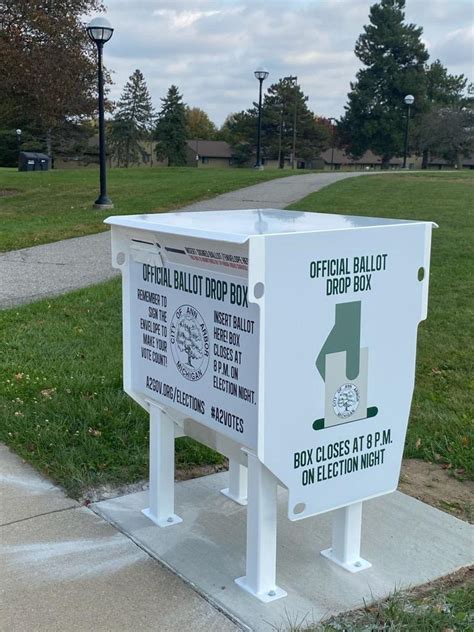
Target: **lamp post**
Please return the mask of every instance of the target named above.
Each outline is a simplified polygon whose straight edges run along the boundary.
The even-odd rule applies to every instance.
[[[335,128],[335,123],[337,123],[337,119],[336,119],[332,117],[327,120],[331,123],[332,127],[332,138],[331,143],[332,141],[331,154],[331,170],[334,170],[334,158],[335,132],[336,126]]]
[[[257,143],[257,150],[256,163],[255,168],[259,169],[263,169],[260,156],[261,152],[261,121],[262,99],[262,87],[263,81],[267,78],[269,74],[266,70],[259,69],[254,72],[256,78],[259,82],[259,92],[258,115],[258,120]]]
[[[21,138],[22,130],[18,128],[17,130],[16,128],[17,147],[18,161],[18,168],[20,168],[20,160],[21,142]]]
[[[296,157],[296,141],[297,109],[297,99],[298,95],[297,86],[297,76],[289,76],[284,78],[284,80],[291,81],[295,89],[294,113],[293,128],[293,138],[292,159],[292,169],[295,169]]]
[[[94,204],[94,208],[99,209],[106,209],[113,208],[113,203],[107,195],[106,174],[105,122],[104,119],[104,90],[103,71],[102,56],[104,44],[112,37],[114,30],[109,21],[102,17],[98,17],[90,21],[86,28],[89,38],[96,44],[98,52],[98,85],[99,107],[99,156],[100,178],[100,194]]]
[[[410,94],[405,96],[404,102],[407,107],[407,112],[405,132],[404,149],[404,153],[403,168],[406,168],[408,148],[408,135],[409,131],[410,111],[411,106],[415,100],[413,95]]]
[[[281,169],[284,167],[284,159],[282,162],[282,142],[283,120],[283,111],[284,105],[283,98],[280,103],[280,110],[279,133],[278,156],[278,168]]]

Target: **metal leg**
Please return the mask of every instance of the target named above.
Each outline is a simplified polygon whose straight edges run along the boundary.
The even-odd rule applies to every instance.
[[[247,468],[235,460],[229,458],[229,487],[222,490],[220,492],[240,505],[247,505]]]
[[[286,596],[286,592],[276,586],[275,580],[276,572],[276,539],[277,517],[277,482],[274,476],[263,466],[255,455],[248,454],[248,473],[249,479],[247,519],[247,536],[246,575],[235,580],[238,585],[251,594],[265,603]]]
[[[322,555],[345,569],[353,573],[358,572],[367,568],[372,567],[370,563],[360,557],[361,530],[362,514],[362,501],[333,511],[332,547],[321,552]]]
[[[165,527],[182,522],[181,518],[174,513],[174,446],[175,442],[174,423],[161,409],[151,404],[150,409],[150,426],[149,451],[150,455],[149,472],[149,507],[142,511],[147,517],[161,527]]]

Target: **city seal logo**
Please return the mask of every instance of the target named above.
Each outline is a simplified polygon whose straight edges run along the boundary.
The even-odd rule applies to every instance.
[[[209,335],[204,321],[200,313],[193,307],[189,305],[182,305],[175,312],[172,319],[170,329],[170,343],[173,359],[179,371],[187,380],[196,381],[202,378],[208,367],[210,355],[209,350]]]
[[[334,396],[332,401],[334,413],[340,418],[345,419],[353,415],[356,411],[358,407],[360,399],[359,391],[355,384],[345,383],[338,388]]]

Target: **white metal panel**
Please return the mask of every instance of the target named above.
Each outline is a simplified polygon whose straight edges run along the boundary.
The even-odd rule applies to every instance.
[[[213,240],[225,241],[231,243],[243,243],[252,236],[302,233],[354,229],[362,229],[380,226],[392,226],[417,223],[412,221],[321,213],[314,213],[273,209],[251,209],[249,210],[161,213],[110,217],[104,222],[110,225],[132,229]]]
[[[125,342],[130,355],[132,391],[186,415],[212,429],[249,448],[257,447],[257,423],[259,311],[257,306],[248,302],[246,281],[240,277],[168,262],[160,266],[154,266],[141,260],[136,261],[132,253],[129,265],[130,318],[129,337]]]
[[[260,431],[262,436],[260,459],[289,490],[289,519],[295,520],[343,506],[394,490],[397,486],[414,383],[417,326],[424,315],[424,284],[428,282],[429,267],[428,250],[424,245],[430,224],[412,224],[356,231],[269,237],[265,238],[265,288],[262,330],[265,346],[261,373],[264,377],[264,400]],[[324,366],[340,366],[327,358],[344,351],[357,368],[353,375],[324,376]],[[329,424],[325,422],[325,407],[329,398],[334,401],[335,411]],[[362,419],[357,406],[364,406],[359,390],[366,381],[367,407]],[[367,349],[367,376],[358,375],[363,366],[361,349]],[[425,279],[420,282],[417,275],[420,267],[425,267]],[[340,425],[334,425],[334,415],[340,415]],[[347,337],[352,326],[355,340]],[[344,331],[335,331],[338,322]],[[340,388],[335,388],[335,379],[340,382]]]

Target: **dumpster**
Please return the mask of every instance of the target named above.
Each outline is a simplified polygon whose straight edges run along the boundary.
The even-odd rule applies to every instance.
[[[19,155],[19,164],[18,171],[44,171],[49,170],[50,162],[50,158],[45,154],[37,152],[26,152],[22,151]]]
[[[174,438],[187,435],[229,457],[229,485],[223,492],[236,503],[247,504],[247,549],[246,576],[236,579],[241,587],[263,601],[271,601],[287,594],[276,584],[276,497],[278,485],[288,492],[288,520],[295,521],[332,511],[333,539],[322,553],[329,561],[355,573],[371,565],[360,552],[362,501],[392,492],[397,488],[414,384],[417,328],[427,314],[430,248],[433,223],[268,209],[157,214],[110,217],[113,265],[121,271],[123,286],[123,375],[125,391],[150,413],[150,483],[148,517],[161,527],[171,527],[181,521],[174,508]]]

